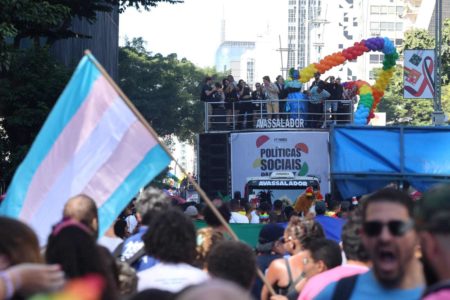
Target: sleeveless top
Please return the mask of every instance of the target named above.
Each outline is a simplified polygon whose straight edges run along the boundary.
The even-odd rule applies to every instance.
[[[275,291],[278,295],[286,295],[290,292],[294,290],[297,283],[302,280],[305,276],[304,272],[303,272],[294,280],[293,281],[291,269],[288,260],[286,257],[284,258],[288,274],[289,280],[288,285],[284,287],[282,287],[278,286],[278,283],[274,283],[273,287]]]

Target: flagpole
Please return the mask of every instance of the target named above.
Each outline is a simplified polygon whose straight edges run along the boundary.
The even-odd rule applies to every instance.
[[[108,81],[138,119],[144,126],[153,136],[159,144],[176,164],[180,169],[182,173],[186,175],[189,181],[204,200],[212,211],[229,233],[234,241],[240,241],[236,234],[231,228],[228,223],[223,217],[215,206],[203,190],[197,183],[186,171],[178,162],[173,156],[165,144],[160,141],[157,134],[147,121],[137,109],[131,101],[121,89],[110,76],[100,63],[93,57],[90,50],[85,50],[84,53],[90,60],[99,70],[105,78]],[[276,295],[276,294],[273,288],[264,276],[259,268],[257,266],[257,273],[260,278],[265,284],[269,290],[272,295]]]

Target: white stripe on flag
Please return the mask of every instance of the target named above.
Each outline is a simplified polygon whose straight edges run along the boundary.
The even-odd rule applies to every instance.
[[[110,157],[108,161],[98,170],[96,174],[86,186],[82,193],[91,196],[96,201],[99,208],[125,180],[129,174],[139,163],[142,159],[154,146],[158,145],[157,141],[150,134],[143,124],[137,121],[130,128],[115,151]],[[139,143],[134,142],[139,140]]]
[[[104,77],[100,77],[93,85],[92,89],[83,104],[78,111],[63,130],[51,149],[35,173],[28,189],[19,218],[23,220],[29,219],[36,211],[40,205],[42,197],[48,193],[63,170],[68,162],[86,141],[97,126],[104,113],[114,101],[118,99],[118,95],[112,88]]]

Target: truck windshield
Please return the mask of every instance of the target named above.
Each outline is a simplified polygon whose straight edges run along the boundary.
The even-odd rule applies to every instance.
[[[270,195],[271,200],[272,204],[275,200],[280,199],[280,200],[287,199],[293,204],[301,193],[303,193],[304,189],[262,189],[258,188],[252,189],[250,187],[249,192],[249,198],[251,198],[256,197],[254,196],[260,197],[261,193],[265,193]]]

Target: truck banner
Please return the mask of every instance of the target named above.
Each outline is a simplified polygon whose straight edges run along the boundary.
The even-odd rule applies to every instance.
[[[239,191],[244,194],[245,185],[249,177],[267,177],[267,182],[271,182],[270,175],[274,172],[291,172],[296,176],[301,176],[314,175],[321,179],[321,190],[322,194],[330,192],[329,173],[329,153],[328,148],[329,132],[250,132],[248,133],[233,133],[230,135],[231,141],[231,167],[232,191]],[[286,182],[286,186],[291,186],[297,183],[301,188],[302,182]]]

